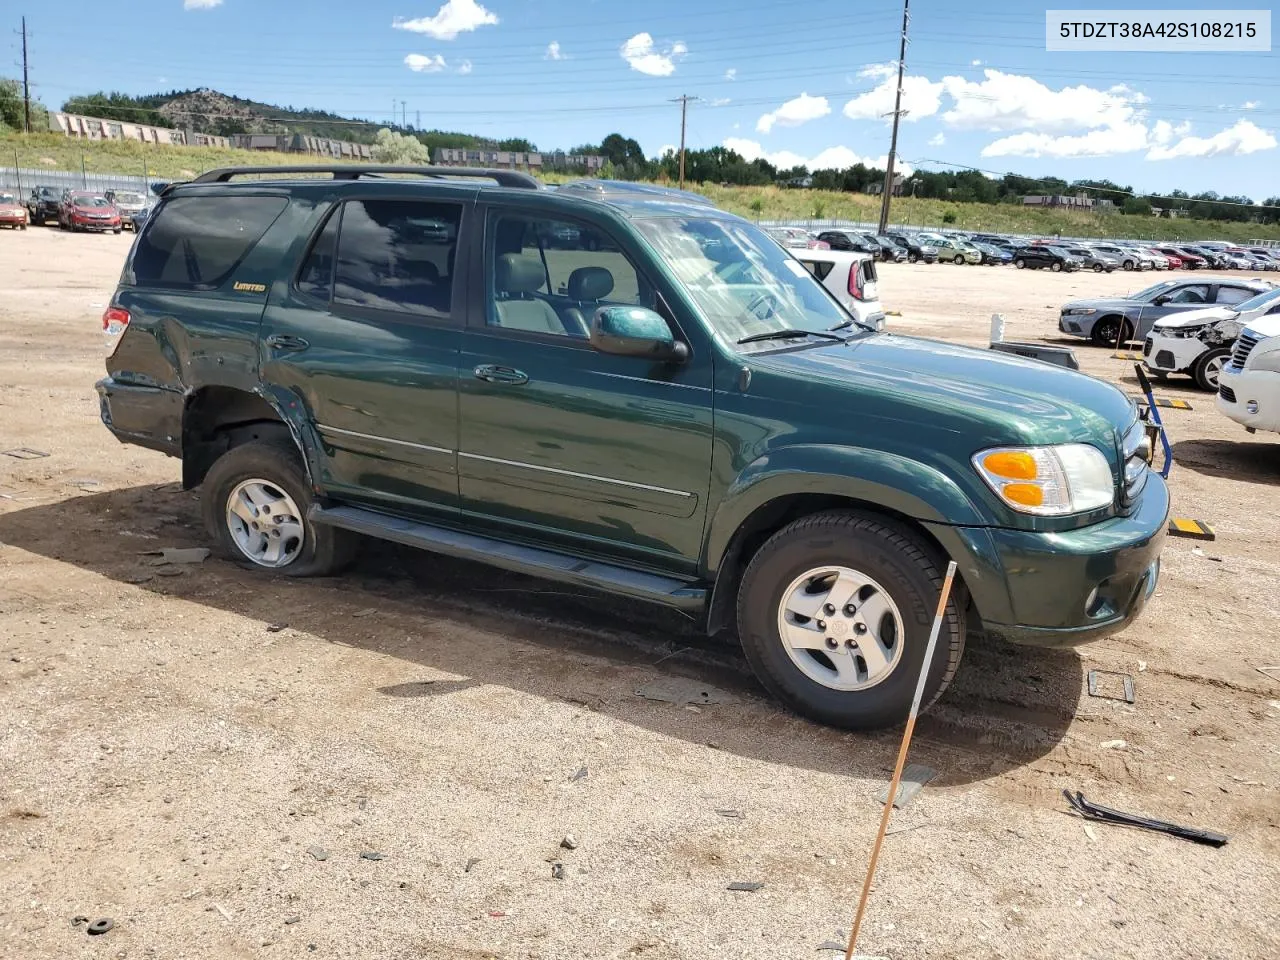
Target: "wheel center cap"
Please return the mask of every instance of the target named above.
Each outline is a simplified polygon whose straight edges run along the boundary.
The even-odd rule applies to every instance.
[[[850,628],[848,622],[843,620],[835,620],[829,624],[829,632],[836,637],[844,637],[850,632]]]

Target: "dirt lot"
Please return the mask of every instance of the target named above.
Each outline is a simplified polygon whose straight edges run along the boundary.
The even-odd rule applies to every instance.
[[[804,958],[848,928],[880,808],[873,799],[892,765],[897,735],[849,736],[791,717],[761,695],[736,651],[711,646],[674,615],[396,548],[374,547],[349,577],[307,582],[268,578],[216,560],[180,569],[151,566],[141,551],[204,544],[195,495],[179,491],[177,462],[115,442],[99,423],[93,383],[103,370],[99,319],[131,238],[32,231],[0,235],[0,449],[35,447],[48,458],[0,461],[0,956],[25,960],[89,957]],[[1184,381],[1163,391],[1192,400],[1194,411],[1166,411],[1177,452],[1172,484],[1177,512],[1213,523],[1216,543],[1168,542],[1161,587],[1143,618],[1120,637],[1071,652],[972,644],[956,685],[920,727],[912,758],[941,771],[888,837],[861,948],[897,958],[1255,958],[1280,956],[1280,684],[1254,668],[1279,664],[1280,443],[1246,435]],[[1057,305],[1073,295],[1131,290],[1150,275],[1069,276],[945,265],[884,267],[881,288],[895,330],[983,344],[993,310],[1008,316],[1010,338],[1054,337]],[[1083,822],[1065,813],[1062,788],[1080,789],[1094,801],[1229,833],[1219,851],[1154,834]],[[685,678],[719,692],[723,702],[690,709],[636,697],[636,688]],[[1089,668],[1132,673],[1138,698],[1133,706],[1084,694]],[[1081,344],[1085,370],[1133,388],[1132,366]],[[90,938],[74,917],[115,918],[111,932]],[[755,893],[727,892],[730,881],[763,881]]]

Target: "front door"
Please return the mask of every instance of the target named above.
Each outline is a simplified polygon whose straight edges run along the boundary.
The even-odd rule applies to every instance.
[[[457,361],[462,338],[465,286],[455,275],[456,250],[465,226],[464,203],[388,195],[393,188],[370,185],[368,196],[348,194],[318,226],[302,265],[283,298],[274,297],[262,320],[262,380],[301,401],[320,441],[320,484],[328,494],[404,512],[457,513]]]
[[[587,341],[592,314],[602,304],[629,304],[661,309],[655,289],[607,234],[590,224],[543,217],[534,212],[492,209],[488,215],[483,255],[485,304],[471,313],[460,362],[460,486],[463,509],[476,524],[496,526],[513,535],[586,552],[622,557],[670,570],[694,570],[700,549],[711,465],[713,396],[711,359],[707,350],[680,364],[598,353]]]

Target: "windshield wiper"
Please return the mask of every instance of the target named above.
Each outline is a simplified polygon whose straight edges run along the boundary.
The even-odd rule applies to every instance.
[[[847,329],[855,324],[870,332],[877,332],[876,328],[862,321],[852,318],[843,321],[828,329],[828,332],[832,332]]]
[[[750,335],[736,341],[738,345],[756,342],[779,339],[790,339],[807,336],[825,339],[843,343],[846,339],[830,332],[805,330],[792,328],[786,328],[758,334]]]

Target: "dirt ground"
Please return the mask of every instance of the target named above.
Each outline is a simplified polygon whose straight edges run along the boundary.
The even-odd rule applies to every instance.
[[[805,958],[848,930],[880,809],[874,798],[892,766],[898,735],[846,735],[790,716],[761,694],[738,652],[709,644],[676,615],[398,548],[374,546],[347,577],[303,582],[266,577],[218,560],[182,567],[152,566],[145,550],[205,544],[196,495],[179,491],[177,461],[116,442],[99,423],[93,383],[103,372],[100,320],[131,238],[34,230],[0,234],[0,450],[28,446],[50,455],[25,461],[0,454],[0,958],[226,958],[306,956],[368,958]],[[1256,958],[1280,956],[1280,677],[1255,668],[1279,665],[1280,442],[1247,435],[1183,380],[1160,392],[1192,401],[1193,411],[1165,410],[1177,453],[1171,482],[1177,513],[1211,522],[1217,542],[1168,541],[1160,589],[1140,621],[1118,637],[1072,651],[1043,651],[972,642],[954,688],[920,725],[911,759],[940,771],[913,806],[894,816],[859,948],[895,958]],[[897,331],[984,345],[992,311],[1008,317],[1010,339],[1054,338],[1058,305],[1072,296],[1135,289],[1151,275],[1065,276],[1000,268],[884,266],[880,292]],[[1221,850],[1068,815],[1064,787],[1098,802],[1230,834]],[[1134,705],[1087,696],[1084,676],[1093,668],[1131,673],[1137,690]],[[640,698],[637,688],[688,680],[722,702],[690,708]],[[1078,343],[1085,370],[1134,389],[1132,365]],[[75,918],[114,918],[114,929],[92,938]],[[729,892],[732,881],[763,882],[758,892]]]

